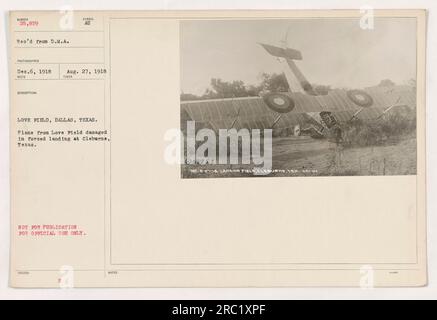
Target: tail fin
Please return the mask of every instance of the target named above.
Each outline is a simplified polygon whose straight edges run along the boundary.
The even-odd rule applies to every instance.
[[[317,95],[312,86],[299,69],[293,60],[303,60],[302,55],[300,51],[294,49],[288,48],[282,48],[270,45],[259,43],[269,54],[278,58],[283,62],[284,59],[287,64],[288,68],[284,70],[291,92],[304,92],[313,95]]]
[[[284,58],[294,60],[302,60],[302,57],[301,52],[290,48],[282,48],[274,46],[261,43],[259,43],[268,53],[276,57]]]

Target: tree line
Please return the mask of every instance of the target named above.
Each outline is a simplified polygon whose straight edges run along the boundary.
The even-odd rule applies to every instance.
[[[226,81],[219,78],[212,78],[209,86],[202,95],[198,95],[181,92],[180,97],[181,101],[197,100],[218,99],[259,96],[263,92],[286,92],[290,89],[286,78],[283,73],[262,73],[260,76],[261,82],[256,85],[247,85],[242,80]],[[313,84],[312,86],[317,93],[321,95],[327,94],[332,88],[328,85],[321,85]],[[388,87],[396,85],[391,79],[384,79],[377,85],[379,86]]]
[[[202,95],[198,95],[181,92],[181,101],[193,100],[216,99],[259,96],[261,92],[265,91],[272,92],[285,92],[289,90],[289,86],[284,74],[271,73],[273,74],[266,73],[262,73],[260,77],[261,79],[260,83],[256,85],[248,85],[244,83],[244,81],[239,80],[229,81],[225,81],[219,78],[212,78],[210,82],[210,87],[206,89]]]

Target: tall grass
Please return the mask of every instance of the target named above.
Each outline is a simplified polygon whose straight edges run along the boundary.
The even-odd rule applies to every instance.
[[[343,137],[344,145],[350,147],[376,146],[390,141],[395,142],[406,136],[415,134],[416,130],[416,119],[415,112],[408,108],[399,108],[395,110],[392,110],[378,119],[365,121],[359,119],[355,119],[347,123],[342,126],[343,132]]]

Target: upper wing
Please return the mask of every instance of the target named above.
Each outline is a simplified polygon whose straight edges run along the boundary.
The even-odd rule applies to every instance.
[[[326,95],[314,96],[301,93],[283,93],[294,101],[294,109],[287,113],[277,113],[270,108],[262,98],[256,97],[191,101],[181,102],[181,109],[187,118],[217,130],[233,128],[264,129],[275,127],[280,128],[292,127],[298,124],[302,125],[308,121],[307,113],[326,111],[334,112],[339,121],[348,121],[357,111],[362,110],[356,117],[363,119],[376,119],[389,108],[398,105],[405,105],[415,110],[416,104],[416,97],[413,88],[408,86],[395,86],[393,87],[379,87],[369,88],[365,90],[372,98],[373,104],[367,108],[363,108],[353,102],[348,96],[346,90],[332,90]]]

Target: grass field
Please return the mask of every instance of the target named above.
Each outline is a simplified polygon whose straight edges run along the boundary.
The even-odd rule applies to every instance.
[[[367,147],[354,147],[344,148],[326,140],[319,140],[308,137],[286,137],[273,139],[273,172],[267,176],[358,176],[381,175],[416,175],[416,138],[411,136],[391,141],[385,141],[383,145]],[[182,165],[182,177],[189,178],[245,177],[254,176],[252,172],[253,166],[249,165]]]

